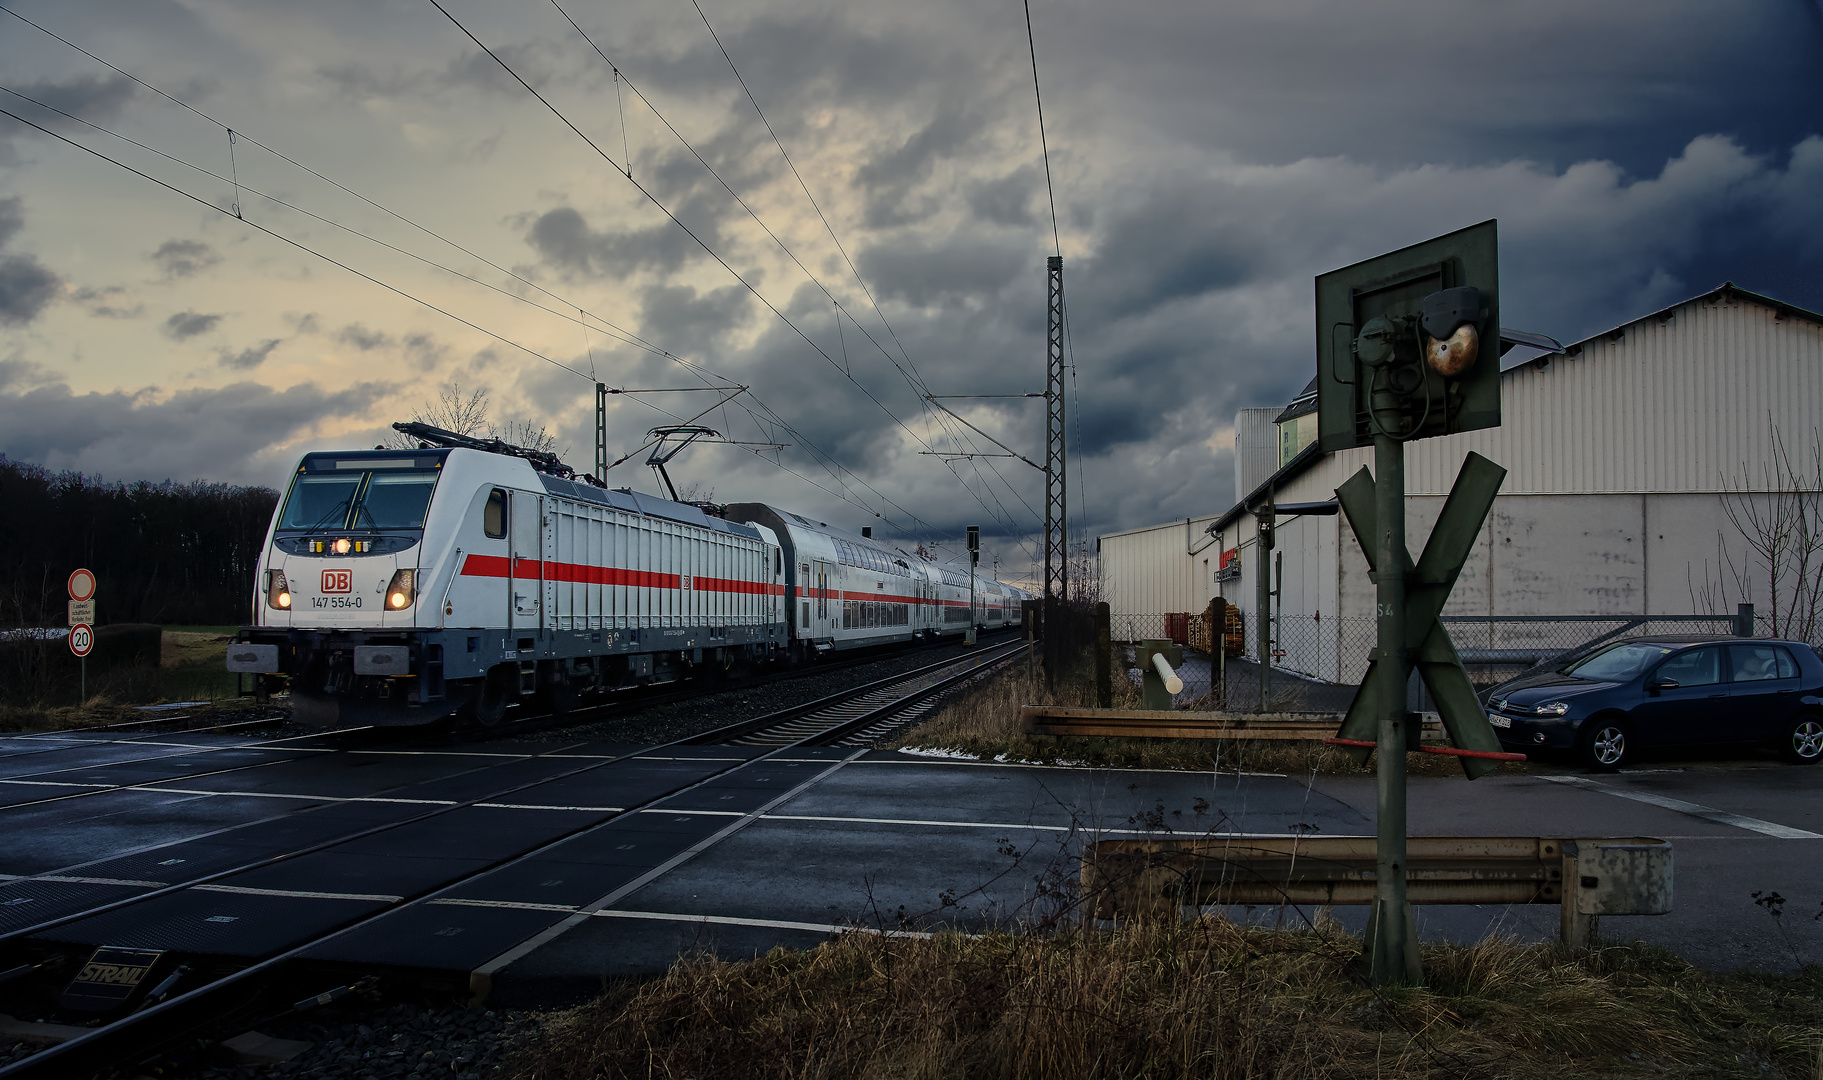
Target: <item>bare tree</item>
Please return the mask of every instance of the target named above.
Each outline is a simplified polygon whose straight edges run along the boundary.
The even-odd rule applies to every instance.
[[[413,413],[412,420],[466,436],[498,439],[504,442],[536,451],[553,452],[556,447],[556,438],[545,425],[528,420],[510,420],[498,425],[490,419],[489,390],[482,386],[465,392],[458,381],[453,381],[440,388],[436,401],[426,401]],[[389,447],[408,450],[416,446],[416,440],[396,431],[386,442]]]
[[[1692,601],[1711,611],[1726,612],[1734,602],[1765,604],[1765,622],[1773,636],[1823,644],[1823,493],[1823,433],[1813,430],[1810,445],[1793,454],[1776,426],[1771,431],[1772,452],[1761,467],[1763,487],[1754,491],[1746,480],[1723,480],[1722,508],[1731,526],[1744,543],[1736,553],[1719,533],[1716,571],[1711,573],[1706,563],[1702,583],[1692,582]]]
[[[507,443],[535,451],[555,452],[556,442],[554,434],[550,433],[545,425],[528,420],[509,420],[503,425],[488,425],[489,436]]]
[[[412,420],[466,436],[483,436],[491,433],[492,426],[488,419],[489,405],[489,391],[483,386],[464,393],[459,381],[453,381],[440,388],[436,401],[426,401],[412,414]],[[395,432],[387,439],[387,445],[396,449],[410,449],[416,447],[416,441],[403,433]]]

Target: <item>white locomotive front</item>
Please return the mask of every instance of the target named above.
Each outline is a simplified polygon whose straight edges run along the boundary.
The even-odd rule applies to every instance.
[[[251,621],[228,652],[229,669],[258,675],[261,693],[290,686],[295,719],[308,724],[419,724],[465,711],[484,724],[498,722],[509,700],[535,693],[549,709],[566,710],[581,691],[634,685],[766,659],[787,647],[783,560],[776,539],[765,527],[721,520],[693,506],[599,487],[539,471],[527,459],[473,448],[308,453],[300,463],[269,531]]]
[[[268,534],[249,623],[228,651],[228,670],[253,675],[259,695],[290,689],[294,720],[315,726],[424,724],[461,713],[487,726],[499,722],[510,702],[530,695],[549,711],[568,711],[581,693],[716,674],[769,661],[801,662],[827,652],[1019,624],[1021,590],[976,576],[972,593],[968,571],[941,568],[880,542],[764,504],[692,505],[583,481],[550,455],[414,424],[394,426],[425,441],[416,449],[310,453],[300,461]]]

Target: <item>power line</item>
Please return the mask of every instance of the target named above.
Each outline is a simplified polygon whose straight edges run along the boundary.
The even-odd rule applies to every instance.
[[[765,126],[842,256],[911,370],[907,371],[865,327],[861,325],[820,279],[765,222],[754,209],[703,156],[616,64],[588,32],[584,30],[557,0],[551,0],[552,5],[567,22],[611,69],[615,76],[617,92],[622,81],[644,103],[687,151],[703,166],[779,248],[832,303],[840,314],[847,314],[850,320],[901,375],[919,397],[928,423],[932,415],[928,408],[922,405],[922,396],[929,392],[929,388],[897,337],[895,332],[815,199],[808,190],[807,185],[739,73],[727,51],[699,6],[698,12]],[[850,367],[842,365],[837,368],[901,426],[905,424],[856,380]],[[937,422],[954,438],[955,433],[940,415]],[[918,439],[929,450],[929,439]],[[824,353],[826,359],[834,360]]]
[[[699,246],[803,339],[815,351],[839,371],[841,367],[835,360],[687,226],[645,187],[626,173],[629,182],[681,229]],[[568,127],[578,135],[618,172],[622,171],[609,155],[585,135],[547,99],[537,92],[501,57],[478,38],[437,0],[427,0],[443,15]],[[910,428],[866,387],[849,375],[850,380],[883,412],[922,445],[930,449],[929,443]],[[985,502],[964,482],[963,487],[992,515]]]
[[[582,318],[574,319],[586,332],[588,325],[587,319],[592,315],[596,322],[607,328],[616,339],[684,366],[702,379],[704,373],[720,379],[724,377],[699,365],[694,365],[673,354],[618,326],[596,314],[590,313],[578,305],[572,305],[569,301],[538,284],[514,272],[491,261],[467,248],[355,191],[300,162],[256,140],[247,137],[242,133],[236,131],[236,135],[276,156],[297,168],[314,176],[370,206],[467,255],[567,306],[575,306]],[[567,319],[572,318],[565,312],[556,310],[534,302],[509,290],[505,290],[491,284],[415,253],[396,247],[366,233],[299,207],[267,194],[250,188],[254,193],[279,205],[287,207],[314,219],[368,240],[382,247],[437,268],[458,277],[551,314]],[[145,144],[58,109],[45,103],[8,89],[6,92],[66,118],[131,144],[148,152],[206,175],[225,183],[230,183],[229,179],[207,169],[171,155]],[[160,96],[179,105],[194,114],[227,131],[227,125],[177,98],[153,86],[54,33],[9,10],[0,7],[50,36],[89,57]],[[821,455],[829,460],[818,459],[818,463],[840,484],[846,486],[831,466],[842,468],[839,463],[825,453],[801,433],[787,425],[782,425],[802,444],[814,451],[813,456]],[[888,499],[876,489],[862,481],[862,485],[877,497],[910,516],[928,529],[930,526]],[[872,508],[849,496],[830,491],[839,498],[870,513],[876,513]],[[681,419],[679,415],[642,400],[641,404],[674,419]],[[548,362],[557,363],[556,361],[509,341],[509,343]],[[751,408],[742,403],[743,410],[764,430]],[[787,469],[779,462],[771,460],[772,464],[796,475],[795,471]],[[766,411],[777,420],[777,414],[767,406]],[[580,374],[576,369],[559,364],[567,369]],[[434,310],[443,311],[431,305],[425,304]],[[817,485],[821,490],[830,490]],[[758,396],[749,394],[756,400]],[[584,376],[592,380],[593,376]]]
[[[1039,88],[1038,71],[1035,50],[1035,41],[1030,10],[1030,0],[1023,0],[1027,30],[1039,127],[1053,229],[1056,254],[1061,257],[1060,234],[1058,228],[1054,194],[1042,109],[1042,99]]]
[[[238,130],[231,129],[222,122],[174,96],[146,82],[131,73],[104,59],[9,8],[0,7],[0,11],[4,11],[142,87],[221,128],[232,133],[231,138],[239,138],[267,151],[269,153],[368,205],[534,289],[568,306],[575,306],[581,318],[571,317],[566,312],[554,310],[428,258],[388,243],[358,229],[346,225],[287,202],[286,201],[249,187],[248,190],[261,197],[281,206],[286,207],[287,209],[292,209],[316,220],[369,241],[377,245],[430,266],[434,266],[436,268],[505,296],[513,298],[546,312],[579,323],[587,331],[588,319],[591,315],[597,323],[611,331],[616,339],[680,364],[698,373],[699,377],[704,373],[715,374],[700,366],[694,365],[615,325],[609,321],[582,308],[571,304],[568,301],[533,281],[495,263],[464,246],[380,204],[310,167],[255,139],[248,137]],[[255,229],[334,265],[346,271],[514,348],[593,382],[594,377],[577,369],[510,339],[493,332],[432,303],[333,258],[308,246],[274,231],[247,220],[242,216],[222,209],[220,206],[136,169],[122,162],[3,109],[0,112],[22,123],[118,166],[119,167],[167,189],[215,210],[228,216],[235,216]],[[764,410],[772,420],[789,433],[810,451],[824,469],[840,484],[847,486],[836,473],[835,468],[848,473],[865,488],[883,502],[911,518],[913,522],[934,534],[934,527],[886,496],[818,447],[791,425],[783,421],[771,408],[755,397],[755,400]],[[233,181],[218,174],[121,134],[114,132],[27,96],[19,94],[16,91],[6,91],[49,111],[128,143],[157,156],[199,172],[225,183],[234,183],[239,188],[238,181]],[[751,451],[781,470],[812,484],[827,493],[834,495],[834,496],[872,514],[876,512],[865,503],[841,492],[834,491],[783,465],[782,462],[765,458],[759,451]],[[537,96],[574,131],[574,126],[546,100],[508,68],[510,73]],[[678,418],[677,415],[649,402],[641,400],[642,404],[672,418]],[[742,410],[755,420],[757,426],[760,420],[752,408],[743,403],[741,403]],[[612,165],[612,159],[584,135],[584,139]],[[641,191],[670,216],[674,222],[677,219],[641,187]],[[705,250],[710,250],[686,227],[677,222],[700,245],[704,246]],[[781,314],[781,317],[788,325],[792,325],[794,330],[799,329]],[[489,52],[504,68],[507,65],[490,51]],[[826,360],[834,361],[820,349],[816,350],[824,356]],[[970,493],[979,503],[980,497],[971,490]],[[857,323],[857,328],[866,334],[866,330]],[[721,261],[712,250],[709,253]],[[893,415],[881,405],[883,411],[887,411],[889,416]],[[814,342],[810,342],[813,349],[817,348]],[[916,438],[916,434],[906,430]],[[799,330],[800,336],[806,336]],[[904,426],[902,421],[899,422],[902,428]],[[738,280],[741,275],[735,274]],[[763,296],[760,299],[765,302],[765,298]],[[876,404],[881,404],[874,398]],[[896,422],[898,419],[896,416],[893,417]],[[879,347],[877,340],[874,344]],[[872,340],[872,335],[867,335]],[[764,430],[764,425],[759,425]],[[473,41],[473,35],[469,35]],[[577,130],[577,134],[583,134]],[[965,490],[968,488],[964,483]],[[723,262],[725,268],[727,264]],[[865,387],[861,387],[866,392]],[[448,16],[447,11],[444,12]],[[464,28],[464,32],[466,33],[466,29]],[[667,126],[669,127],[669,123],[667,122]]]

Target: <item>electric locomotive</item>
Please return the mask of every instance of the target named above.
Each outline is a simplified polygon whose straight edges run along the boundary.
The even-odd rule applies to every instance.
[[[568,711],[582,693],[717,675],[766,663],[801,663],[826,652],[1016,624],[1025,592],[976,576],[972,608],[968,573],[938,567],[878,541],[765,504],[695,505],[598,485],[547,454],[415,424],[398,426],[421,440],[418,448],[305,454],[268,530],[249,621],[228,650],[228,670],[253,675],[259,696],[289,688],[295,721],[314,726],[427,724],[460,715],[486,726],[500,722],[509,703],[531,697],[545,710]]]

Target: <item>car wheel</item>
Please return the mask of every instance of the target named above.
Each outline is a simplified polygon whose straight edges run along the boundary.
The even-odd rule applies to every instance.
[[[1797,719],[1790,727],[1780,747],[1782,758],[1795,764],[1814,764],[1823,759],[1823,720],[1815,716],[1805,716]]]
[[[1622,721],[1611,719],[1597,719],[1589,722],[1580,745],[1580,756],[1585,766],[1595,771],[1615,771],[1629,758],[1632,751],[1630,731]]]

